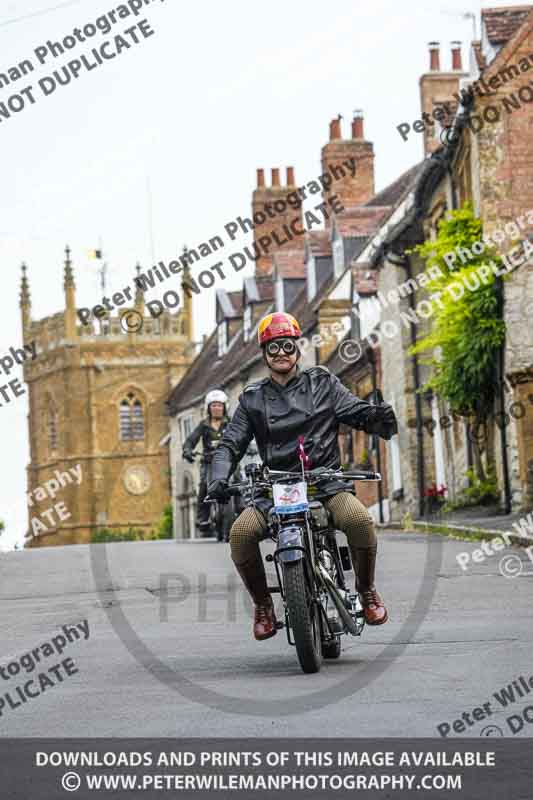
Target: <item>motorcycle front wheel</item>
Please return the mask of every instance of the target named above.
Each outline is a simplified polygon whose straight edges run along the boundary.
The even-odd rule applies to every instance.
[[[289,620],[293,635],[299,662],[303,672],[309,674],[318,672],[321,668],[322,658],[321,633],[319,614],[311,600],[305,578],[303,560],[293,562],[284,562],[283,567],[284,591]]]

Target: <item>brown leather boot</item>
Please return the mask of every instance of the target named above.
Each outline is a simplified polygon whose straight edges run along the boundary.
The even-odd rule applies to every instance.
[[[366,622],[369,625],[380,625],[386,623],[388,619],[388,612],[381,598],[376,589],[374,582],[376,557],[377,553],[377,546],[370,548],[356,548],[356,572],[357,576],[356,587],[360,597]]]
[[[244,584],[250,595],[255,606],[253,633],[256,640],[261,641],[274,636],[277,632],[276,621],[272,599],[268,591],[268,587],[262,558],[241,564],[234,564]]]

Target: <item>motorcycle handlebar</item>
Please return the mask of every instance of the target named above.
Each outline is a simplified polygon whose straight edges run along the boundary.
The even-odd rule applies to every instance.
[[[330,469],[319,468],[312,470],[305,471],[305,478],[319,478],[337,477],[350,480],[380,481],[383,478],[379,472],[361,470],[346,472],[340,469]],[[269,476],[276,476],[301,477],[301,472],[269,470]]]
[[[227,497],[237,496],[240,495],[242,489],[247,487],[250,484],[245,483],[241,484],[235,484],[227,487],[226,494]],[[206,495],[203,502],[210,503],[217,502],[217,498],[212,498],[208,495]]]
[[[351,473],[342,473],[343,477],[350,479],[356,480],[375,481],[379,481],[383,478],[379,472],[363,471],[358,471]]]

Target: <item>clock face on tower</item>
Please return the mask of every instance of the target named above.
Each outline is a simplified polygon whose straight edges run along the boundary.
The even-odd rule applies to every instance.
[[[123,475],[123,482],[126,489],[130,494],[139,495],[146,493],[149,489],[151,485],[151,478],[150,473],[147,468],[141,465],[128,466]]]

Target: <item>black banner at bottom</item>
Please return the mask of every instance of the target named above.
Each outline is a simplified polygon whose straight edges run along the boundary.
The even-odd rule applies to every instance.
[[[533,796],[533,770],[531,739],[510,740],[501,738],[444,740],[440,739],[198,739],[0,739],[0,792],[3,800],[53,800],[70,796],[84,800],[99,798],[192,799],[240,797],[244,800],[289,797],[343,799],[356,795],[362,798],[420,798],[480,800],[530,800]]]

